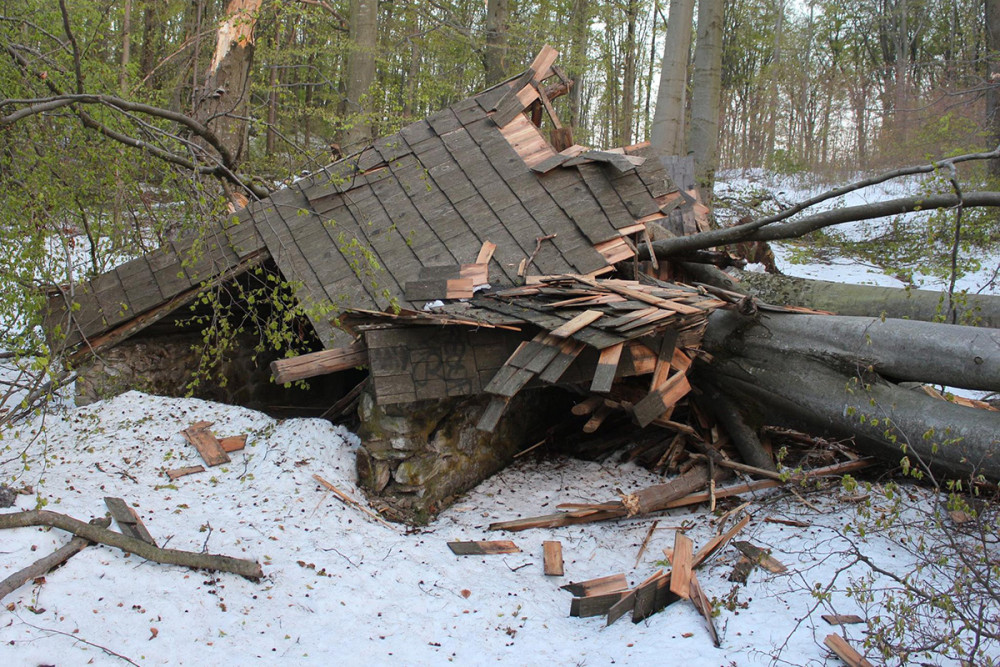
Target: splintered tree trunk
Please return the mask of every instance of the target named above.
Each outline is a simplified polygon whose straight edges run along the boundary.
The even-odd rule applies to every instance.
[[[977,389],[1000,388],[1000,330],[890,319],[762,313],[755,319],[720,310],[710,317],[703,348],[715,357],[701,368],[706,378],[745,405],[754,406],[759,421],[824,432],[839,437],[854,437],[858,446],[895,464],[907,457],[911,465],[943,476],[966,478],[980,474],[993,481],[1000,479],[1000,412],[962,406],[898,386],[899,381],[918,381]]]
[[[688,65],[691,41],[694,0],[670,0],[667,30],[654,118],[651,133],[651,146],[662,155],[686,155],[684,138]]]
[[[226,153],[219,156],[223,164],[231,170],[235,170],[246,156],[246,151],[249,127],[250,80],[254,49],[254,33],[258,13],[263,0],[230,0],[225,15],[217,30],[215,51],[203,86],[196,93],[194,117],[204,123],[219,139]]]

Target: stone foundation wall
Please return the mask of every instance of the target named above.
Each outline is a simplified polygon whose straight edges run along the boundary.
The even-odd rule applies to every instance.
[[[76,403],[84,405],[134,389],[157,395],[178,397],[187,396],[193,371],[199,367],[198,343],[202,340],[200,335],[192,333],[130,339],[105,351],[81,368],[76,386]],[[286,390],[273,384],[268,359],[254,362],[251,351],[257,340],[247,337],[236,345],[216,377],[195,387],[192,395],[198,398],[264,410],[275,404],[295,405],[301,398],[288,398],[285,394],[302,391],[293,389]],[[313,383],[322,390],[315,393],[316,398],[324,398],[326,384],[321,380]]]
[[[495,431],[488,433],[476,429],[476,424],[490,399],[484,395],[383,406],[378,406],[370,392],[363,395],[359,406],[361,447],[357,454],[357,468],[360,482],[369,491],[383,500],[398,514],[398,518],[413,522],[423,523],[452,502],[455,496],[469,489],[509,464],[520,449],[541,439],[553,409],[567,410],[569,406],[568,398],[557,390],[523,391],[513,398]]]

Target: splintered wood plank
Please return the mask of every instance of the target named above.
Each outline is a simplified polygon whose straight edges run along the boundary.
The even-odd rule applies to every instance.
[[[242,434],[235,436],[231,436],[219,439],[219,442],[225,452],[229,453],[244,450],[247,439],[247,434]]]
[[[715,646],[718,647],[721,645],[717,630],[714,623],[711,604],[703,590],[696,576],[692,571],[691,575],[689,591],[691,600],[698,611],[705,618],[708,630]]]
[[[492,555],[499,554],[516,553],[522,551],[512,541],[506,540],[499,540],[497,541],[457,541],[447,542],[448,546],[455,555]]]
[[[566,338],[595,322],[605,314],[601,311],[595,310],[586,310],[550,332],[550,335],[561,338]]]
[[[203,472],[205,471],[205,467],[201,465],[195,465],[197,466],[192,466],[168,470],[166,473],[172,481],[188,475]]]
[[[536,82],[540,82],[552,75],[552,67],[559,55],[559,52],[546,43],[533,61],[530,68],[534,73],[532,78]]]
[[[606,625],[610,626],[627,613],[633,610],[635,605],[635,591],[628,591],[623,597],[608,610]]]
[[[660,386],[652,391],[634,406],[633,413],[638,423],[643,427],[647,426],[669,410],[690,391],[691,387],[685,375],[680,373],[676,373]]]
[[[844,615],[842,614],[824,614],[820,617],[829,624],[832,625],[860,624],[865,622],[864,619],[857,615],[853,614]]]
[[[563,375],[573,362],[585,348],[585,344],[569,339],[563,343],[559,353],[538,377],[544,382],[551,383],[556,383]]]
[[[230,457],[223,449],[218,440],[208,428],[213,423],[200,420],[181,432],[185,439],[196,448],[208,467],[211,467],[230,462]]]
[[[769,552],[746,541],[734,541],[733,545],[748,558],[765,569],[772,573],[778,574],[787,572],[787,568],[779,561],[771,556]]]
[[[543,566],[544,574],[548,576],[564,576],[564,565],[562,551],[562,546],[560,541],[543,541]]]
[[[124,499],[113,497],[105,497],[104,501],[112,516],[118,524],[121,533],[147,543],[153,546],[157,546],[155,541],[150,534],[135,511],[125,503]]]
[[[364,341],[359,339],[349,346],[319,351],[285,359],[281,359],[271,362],[270,366],[274,382],[278,385],[358,367],[368,365],[368,352]]]
[[[477,429],[492,433],[495,429],[507,406],[509,399],[505,397],[493,396],[483,413],[477,425]]]
[[[621,573],[578,582],[572,582],[559,587],[562,589],[570,592],[575,596],[583,598],[622,592],[628,589],[627,581],[624,574]]]
[[[488,264],[492,258],[497,248],[496,244],[489,241],[484,241],[475,262],[477,264]]]
[[[651,386],[651,390],[654,390],[662,385],[667,381],[671,367],[671,361],[673,357],[679,335],[676,330],[668,329],[664,333],[661,339],[661,344],[658,352],[656,365],[652,377]]]
[[[625,596],[630,594],[626,591],[615,592],[587,597],[575,597],[571,602],[570,617],[586,617],[601,616],[607,614],[612,607],[619,602]]]
[[[623,237],[613,239],[596,244],[594,248],[602,255],[609,264],[614,264],[632,258],[635,254],[634,250]]]
[[[610,392],[611,390],[623,349],[624,349],[624,343],[620,343],[609,347],[601,351],[597,367],[594,374],[590,389],[593,392]]]
[[[681,532],[677,531],[675,535],[672,563],[670,590],[677,595],[686,599],[690,597],[690,588],[692,573],[693,551],[693,541]]]
[[[472,298],[474,291],[474,281],[470,278],[459,278],[448,280],[426,280],[406,281],[405,286],[405,298],[409,301],[427,301],[441,299],[453,299]]]
[[[694,557],[692,564],[692,568],[697,568],[713,555],[725,546],[737,534],[748,524],[750,519],[749,515],[745,515],[742,519],[733,526],[725,533],[714,537],[701,548]]]
[[[635,592],[635,603],[632,616],[633,623],[638,623],[659,611],[669,604],[677,600],[678,596],[670,591],[671,573],[668,572],[652,579],[638,587]]]
[[[824,644],[839,657],[850,667],[872,667],[871,663],[867,660],[845,640],[841,635],[831,634],[824,639]]]

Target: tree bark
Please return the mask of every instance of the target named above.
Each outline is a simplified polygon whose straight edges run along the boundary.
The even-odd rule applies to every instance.
[[[345,98],[341,106],[341,115],[348,124],[342,134],[339,142],[345,155],[372,141],[372,123],[365,115],[371,111],[368,96],[375,77],[375,58],[377,43],[377,16],[378,4],[377,0],[352,0],[349,30],[350,51],[348,55],[345,77]]]
[[[737,281],[718,269],[712,270],[702,265],[695,267],[685,262],[685,269],[693,269],[695,280],[757,297],[764,302],[822,310],[848,316],[869,316],[873,314],[893,318],[929,322],[940,321],[946,311],[946,295],[934,291],[863,285],[853,285],[764,273],[739,272]],[[957,308],[959,322],[980,327],[1000,328],[1000,296],[967,294]]]
[[[669,10],[666,36],[654,117],[651,133],[651,147],[661,155],[686,155],[684,137],[687,88],[687,77],[692,27],[694,0],[671,0]]]
[[[256,562],[227,556],[160,548],[139,540],[84,522],[63,514],[45,510],[30,510],[11,514],[0,514],[0,529],[39,526],[48,526],[61,529],[91,541],[114,547],[158,563],[176,565],[191,568],[233,573],[249,579],[259,580],[263,575],[260,565]]]
[[[767,314],[756,320],[727,311],[717,311],[710,317],[702,347],[714,357],[712,363],[700,365],[699,371],[745,406],[753,406],[765,422],[852,438],[860,448],[897,464],[907,455],[913,468],[926,466],[927,472],[965,479],[979,474],[994,482],[1000,478],[1000,412],[965,407],[902,388],[886,379],[951,383],[955,386],[1000,386],[1000,335],[995,331],[950,325],[864,318]]]
[[[193,117],[206,124],[226,147],[232,159],[229,169],[236,169],[246,156],[249,127],[250,80],[254,49],[254,33],[258,12],[263,0],[230,0],[225,17],[219,26],[214,54],[203,87],[197,93]]]
[[[491,86],[508,78],[507,39],[510,4],[510,0],[488,0],[486,4],[485,39],[485,46],[482,57],[486,78],[486,87]]]
[[[724,0],[699,0],[698,11],[697,36],[694,57],[694,70],[692,80],[690,147],[694,154],[697,182],[702,191],[702,201],[710,202],[718,160],[719,119],[721,96],[721,82],[724,10]]]

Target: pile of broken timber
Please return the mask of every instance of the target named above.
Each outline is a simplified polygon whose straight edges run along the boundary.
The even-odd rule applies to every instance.
[[[598,350],[599,360],[588,390],[606,398],[616,405],[628,407],[638,425],[645,427],[658,419],[668,419],[675,404],[690,391],[686,376],[700,344],[709,313],[726,303],[691,286],[666,283],[644,284],[637,281],[591,278],[584,275],[530,277],[527,285],[486,294],[474,301],[476,306],[537,326],[540,332],[531,340],[521,344],[484,389],[493,396],[477,427],[492,432],[512,397],[535,378],[546,383],[558,383],[572,363],[588,346]],[[636,393],[634,384],[615,382],[623,375],[651,375],[648,391]],[[618,366],[628,359],[628,370],[625,374]]]

